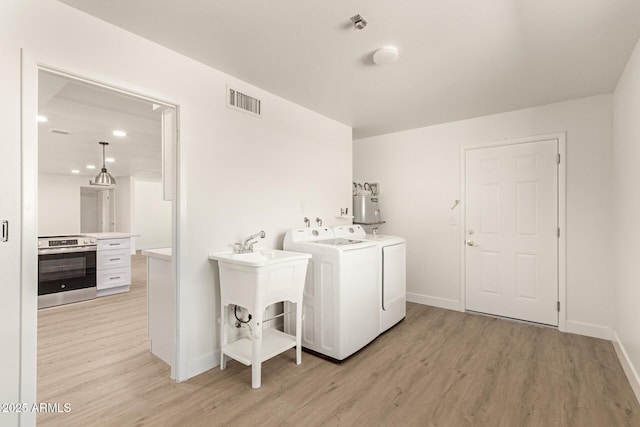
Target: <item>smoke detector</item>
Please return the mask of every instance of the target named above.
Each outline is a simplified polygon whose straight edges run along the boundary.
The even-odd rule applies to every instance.
[[[376,65],[385,65],[395,63],[399,57],[399,53],[397,48],[393,46],[386,46],[378,49],[374,52],[373,56],[373,60]]]
[[[367,22],[361,15],[357,14],[356,15],[350,18],[353,23],[355,29],[361,30],[365,28],[367,26]]]

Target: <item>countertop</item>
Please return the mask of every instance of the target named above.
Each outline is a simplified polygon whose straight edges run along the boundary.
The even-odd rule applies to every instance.
[[[113,239],[120,238],[125,238],[140,237],[140,234],[136,234],[120,232],[107,232],[103,233],[83,233],[84,236],[93,237],[99,240]]]
[[[141,251],[141,254],[146,256],[164,260],[171,261],[172,257],[172,248],[162,248],[150,249]]]

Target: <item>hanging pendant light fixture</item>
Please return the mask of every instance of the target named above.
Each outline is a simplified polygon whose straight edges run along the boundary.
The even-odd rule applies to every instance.
[[[103,149],[103,165],[100,173],[95,177],[93,181],[90,181],[90,185],[110,186],[114,186],[116,184],[116,180],[107,172],[105,160],[106,156],[105,150],[105,146],[110,144],[107,142],[99,142]]]

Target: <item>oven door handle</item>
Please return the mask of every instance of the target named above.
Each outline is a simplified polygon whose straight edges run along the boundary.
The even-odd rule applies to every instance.
[[[96,252],[96,246],[88,246],[84,247],[64,248],[40,249],[38,250],[38,254],[41,255],[57,254],[64,253],[73,253],[92,252]]]

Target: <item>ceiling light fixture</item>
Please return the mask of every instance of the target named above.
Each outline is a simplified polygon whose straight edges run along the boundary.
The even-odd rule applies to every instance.
[[[373,60],[376,65],[386,65],[391,64],[396,62],[399,56],[399,53],[397,48],[393,46],[386,46],[378,49],[374,52],[373,56]]]
[[[95,177],[93,181],[89,181],[91,185],[112,186],[116,184],[116,181],[107,171],[105,162],[106,158],[105,147],[110,144],[107,142],[99,142],[103,149],[103,165],[100,173]]]
[[[350,18],[353,23],[355,29],[361,30],[365,28],[367,26],[367,22],[361,15],[357,14],[355,15]]]
[[[41,115],[37,115],[37,121],[41,123],[48,122],[48,118],[45,116]]]
[[[112,132],[114,136],[120,137],[124,137],[127,136],[127,132],[120,130],[115,130]]]
[[[77,169],[74,169],[70,171],[74,174],[78,174],[81,172]]]
[[[108,157],[104,160],[107,162],[111,163],[115,162],[115,159],[110,157]]]
[[[96,166],[91,164],[87,164],[86,167],[88,169],[92,169],[90,170],[96,169]]]

